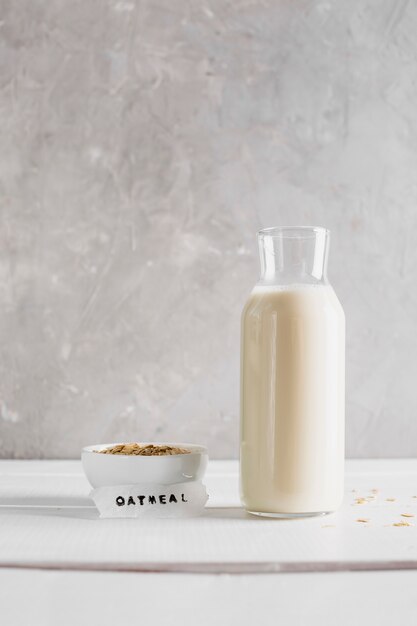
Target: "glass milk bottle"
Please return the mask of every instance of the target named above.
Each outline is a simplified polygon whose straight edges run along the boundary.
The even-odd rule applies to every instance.
[[[240,478],[242,503],[249,512],[265,516],[290,517],[311,515],[333,511],[341,504],[343,496],[344,460],[345,317],[342,307],[326,276],[330,232],[318,227],[296,227],[292,228],[269,228],[259,231],[258,236],[262,276],[251,293],[242,313],[241,374],[241,425]]]

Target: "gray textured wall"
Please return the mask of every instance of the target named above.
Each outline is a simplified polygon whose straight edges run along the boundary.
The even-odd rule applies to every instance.
[[[240,310],[259,270],[254,234],[261,225],[324,224],[333,231],[329,274],[345,308],[348,322],[347,451],[351,456],[414,455],[417,451],[417,80],[417,4],[406,0],[206,0],[103,1],[93,0],[0,0],[0,303],[0,454],[4,457],[76,457],[82,444],[123,439],[171,439],[207,442],[214,457],[236,456],[238,433],[238,351]]]

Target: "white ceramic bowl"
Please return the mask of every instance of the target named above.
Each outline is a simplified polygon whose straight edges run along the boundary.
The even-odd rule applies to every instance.
[[[155,445],[168,445],[187,449],[191,451],[187,454],[152,456],[100,454],[94,451],[111,447],[120,444],[114,443],[87,446],[82,449],[81,459],[84,471],[93,488],[108,486],[148,483],[170,484],[201,480],[204,475],[208,460],[208,453],[206,448],[200,445],[184,443],[155,443]],[[148,445],[148,441],[142,445]]]

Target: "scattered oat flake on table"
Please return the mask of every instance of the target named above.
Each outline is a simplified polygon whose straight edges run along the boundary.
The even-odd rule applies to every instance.
[[[379,490],[375,488],[370,491],[375,494],[379,493]]]
[[[337,527],[335,525],[327,524],[326,525],[322,525],[322,528],[333,528]]]
[[[394,498],[386,498],[387,503],[388,502],[393,502],[397,500]]]
[[[409,518],[413,518],[414,516],[414,514],[408,513],[402,513],[401,516],[404,517]]]
[[[369,519],[365,518],[358,518],[356,521],[360,523],[368,523],[369,521]]]
[[[408,526],[413,526],[413,524],[404,520],[402,520],[402,521],[394,523],[393,522],[393,526],[397,527]]]
[[[360,498],[356,498],[355,502],[357,503],[355,504],[364,504],[368,503],[368,500],[366,498],[358,497]]]

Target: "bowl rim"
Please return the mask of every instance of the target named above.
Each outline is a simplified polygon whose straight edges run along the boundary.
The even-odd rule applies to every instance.
[[[168,455],[124,455],[116,454],[100,455],[101,458],[114,459],[118,458],[141,459],[169,459],[189,457],[195,455],[201,455],[208,454],[208,450],[207,447],[200,444],[177,442],[146,442],[141,442],[141,445],[168,445],[174,447],[186,448],[190,449],[190,453],[186,454]],[[91,454],[98,450],[100,450],[125,443],[127,442],[115,442],[111,443],[95,444],[86,446],[82,448],[82,454]]]

